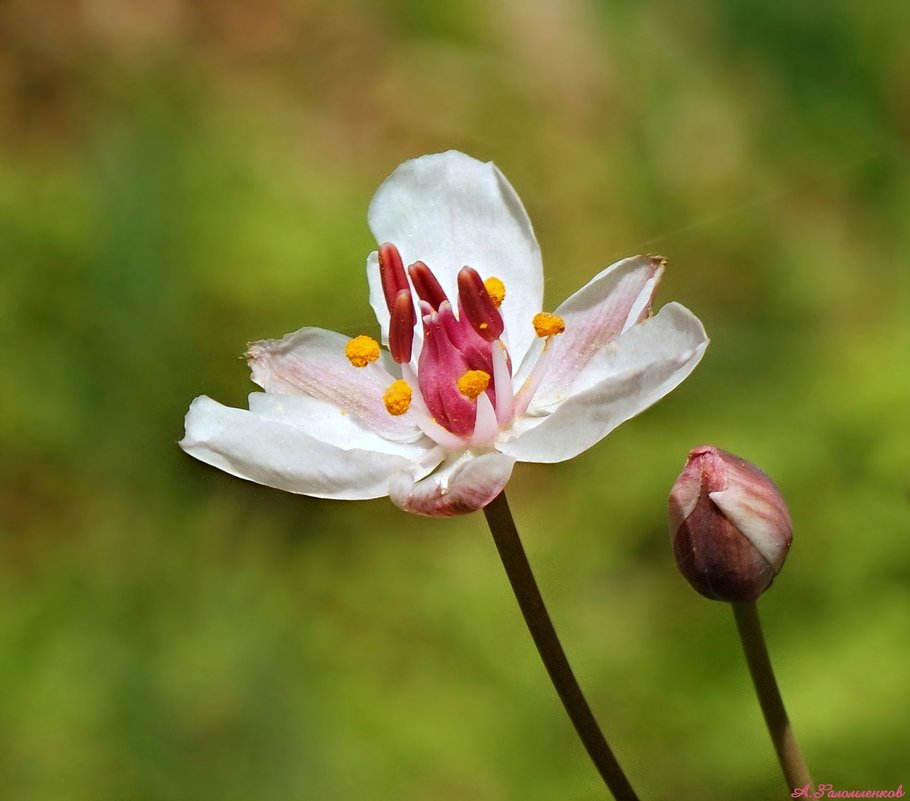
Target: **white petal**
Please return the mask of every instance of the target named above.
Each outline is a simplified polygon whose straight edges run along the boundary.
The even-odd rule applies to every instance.
[[[370,205],[369,223],[378,243],[392,242],[399,248],[405,265],[421,259],[431,268],[454,305],[457,294],[457,273],[465,264],[474,268],[484,277],[496,276],[506,284],[506,298],[500,309],[505,321],[512,357],[518,364],[535,336],[530,320],[541,309],[543,286],[541,257],[531,224],[518,197],[506,179],[492,163],[483,163],[456,151],[424,156],[404,163],[380,186]],[[372,305],[383,328],[387,330],[388,313],[379,281],[377,258],[372,253],[368,265]]]
[[[550,363],[535,393],[533,402],[535,407],[551,407],[571,392],[586,389],[575,382],[588,364],[605,345],[619,336],[646,315],[655,290],[664,270],[664,260],[655,257],[635,256],[616,263],[605,269],[560,305],[555,312],[565,321],[565,331],[552,339],[548,347]],[[542,345],[537,343],[529,352],[516,377],[516,384],[519,388],[539,355]]]
[[[382,344],[387,347],[390,321],[390,313],[386,304],[385,296],[382,288],[378,264],[378,251],[373,251],[368,255],[366,268],[369,290],[369,300],[375,314],[380,327]],[[415,342],[414,352],[419,353],[419,342]],[[421,333],[419,324],[416,328],[417,335]]]
[[[497,452],[490,452],[477,456],[470,452],[451,458],[437,470],[421,480],[405,471],[392,478],[390,489],[390,498],[400,509],[428,516],[453,516],[470,512],[483,508],[501,492],[510,478],[515,459]]]
[[[569,396],[550,414],[540,417],[527,416],[517,421],[513,427],[516,437],[499,445],[499,449],[521,461],[556,462],[570,458],[589,448],[619,425],[650,406],[674,388],[689,375],[701,358],[707,345],[707,339],[700,321],[680,304],[672,303],[664,307],[657,316],[635,326],[601,351],[590,361],[585,370],[597,371],[600,380],[577,394]]]
[[[354,367],[344,355],[348,338],[338,333],[317,328],[303,328],[278,340],[266,340],[254,343],[249,348],[248,357],[252,372],[252,379],[269,393],[302,394],[322,400],[359,418],[368,428],[386,438],[404,442],[417,440],[421,435],[411,414],[396,416],[388,414],[383,401],[384,392],[395,379],[378,361],[361,368]]]
[[[342,449],[312,437],[294,426],[262,418],[250,411],[226,407],[203,395],[193,400],[186,418],[186,434],[179,447],[194,457],[238,477],[282,490],[316,497],[349,500],[381,497],[388,494],[390,476],[400,471],[414,468],[403,457],[362,449]]]
[[[249,410],[258,417],[291,426],[316,439],[342,449],[354,449],[367,450],[399,456],[412,461],[419,461],[435,444],[425,437],[410,443],[391,441],[370,430],[356,417],[325,401],[307,396],[259,392],[249,394]]]

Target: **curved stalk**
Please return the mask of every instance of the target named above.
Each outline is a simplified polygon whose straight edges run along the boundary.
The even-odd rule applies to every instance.
[[[759,702],[782,770],[790,791],[812,784],[812,780],[784,706],[772,667],[755,602],[731,603],[743,649]]]
[[[485,508],[484,512],[496,546],[522,613],[537,649],[560,699],[588,754],[616,801],[638,801],[638,797],[625,775],[598,725],[573,673],[549,616],[526,556],[503,491]]]

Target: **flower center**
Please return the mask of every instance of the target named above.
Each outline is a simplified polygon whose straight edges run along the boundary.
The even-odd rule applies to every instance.
[[[396,246],[387,242],[378,248],[380,281],[390,316],[388,339],[390,355],[401,367],[403,378],[393,382],[385,391],[382,401],[390,414],[399,416],[410,410],[414,384],[419,391],[418,416],[425,421],[418,424],[445,447],[489,447],[501,429],[509,427],[516,415],[525,411],[552,349],[546,348],[516,396],[512,388],[512,364],[503,336],[506,327],[499,309],[507,296],[504,282],[492,275],[484,279],[472,267],[462,267],[457,276],[457,311],[431,269],[423,261],[415,261],[406,268]],[[379,345],[364,335],[348,342],[346,356],[355,367],[363,367],[379,358]],[[556,314],[542,313],[535,316],[532,323],[538,336],[547,340],[565,330],[565,322]],[[415,370],[413,349],[418,312],[424,335]]]

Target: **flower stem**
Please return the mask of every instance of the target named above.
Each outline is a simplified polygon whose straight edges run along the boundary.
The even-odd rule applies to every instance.
[[[812,785],[812,780],[786,712],[773,671],[755,602],[740,602],[731,604],[745,656],[760,705],[782,770],[789,789]]]
[[[638,801],[638,797],[622,770],[599,727],[571,669],[545,606],[525,553],[504,492],[483,509],[496,546],[522,613],[535,644],[552,682],[588,754],[616,801]]]

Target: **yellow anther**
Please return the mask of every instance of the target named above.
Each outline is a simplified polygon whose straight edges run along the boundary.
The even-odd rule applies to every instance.
[[[489,374],[481,370],[467,370],[457,381],[458,390],[469,399],[474,400],[487,389],[491,378]]]
[[[395,416],[399,416],[407,412],[410,407],[412,396],[412,390],[408,383],[402,379],[398,379],[387,388],[383,396],[383,401],[389,414]]]
[[[365,367],[369,363],[376,361],[379,357],[380,353],[380,347],[377,341],[370,337],[365,335],[360,335],[350,340],[346,345],[345,350],[346,356],[353,366],[359,368]]]
[[[535,315],[532,322],[536,333],[538,337],[544,338],[556,335],[562,333],[565,329],[565,324],[562,318],[555,314],[542,312]]]
[[[506,289],[504,283],[498,278],[492,276],[484,280],[484,285],[493,303],[496,307],[500,306],[505,298],[506,294]]]

